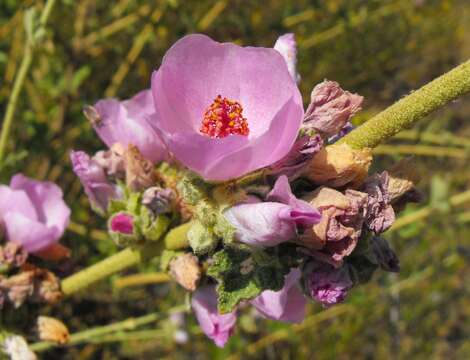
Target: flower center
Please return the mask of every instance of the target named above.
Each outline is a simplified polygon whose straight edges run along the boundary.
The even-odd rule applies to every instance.
[[[232,134],[247,136],[249,133],[247,119],[242,116],[243,108],[239,102],[225,98],[220,95],[218,95],[210,106],[206,109],[200,130],[201,133],[213,138],[223,138],[229,135],[234,135]]]

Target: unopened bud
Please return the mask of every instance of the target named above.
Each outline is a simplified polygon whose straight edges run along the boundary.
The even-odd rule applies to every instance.
[[[176,257],[171,260],[170,265],[170,274],[175,280],[177,282],[186,289],[192,291],[196,290],[197,284],[200,279],[201,275],[201,270],[198,261],[197,257],[189,253],[187,253]]]
[[[65,344],[69,341],[70,337],[69,331],[63,322],[55,318],[43,316],[39,316],[37,320],[38,333],[40,340],[45,341],[50,341],[54,342],[58,344]]]

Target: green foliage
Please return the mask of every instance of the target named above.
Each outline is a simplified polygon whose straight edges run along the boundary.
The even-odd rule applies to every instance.
[[[294,246],[285,245],[275,249],[259,250],[255,250],[239,246],[227,246],[222,250],[213,255],[213,261],[208,270],[208,274],[218,281],[217,291],[218,295],[218,308],[221,313],[225,313],[233,311],[240,302],[245,300],[249,300],[255,297],[265,290],[270,290],[277,291],[281,289],[284,283],[284,276],[287,275],[291,268],[298,264],[299,257]]]

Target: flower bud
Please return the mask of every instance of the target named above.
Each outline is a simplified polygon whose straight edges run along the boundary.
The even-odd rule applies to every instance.
[[[169,266],[171,275],[175,280],[179,284],[187,290],[192,291],[196,290],[196,287],[201,277],[201,270],[198,261],[197,257],[189,253],[187,253],[176,257],[171,260]]]
[[[372,249],[377,261],[377,263],[383,270],[391,272],[399,272],[400,268],[399,259],[395,253],[390,247],[387,241],[380,237],[373,237],[371,243]]]
[[[68,329],[63,322],[55,318],[43,316],[39,316],[37,320],[38,333],[40,340],[45,341],[51,341],[62,345],[67,343],[70,339],[70,335]]]
[[[174,203],[176,198],[175,192],[169,188],[164,189],[160,187],[154,186],[145,190],[143,194],[142,200],[142,204],[149,208],[155,216],[165,213],[171,212]]]
[[[336,268],[326,263],[325,263],[315,261],[307,265],[304,275],[305,283],[305,288],[308,294],[316,301],[327,307],[343,302],[346,297],[353,284],[348,270],[346,266],[340,268]]]
[[[124,246],[136,240],[137,236],[135,229],[135,220],[133,215],[129,213],[125,212],[120,212],[113,215],[108,221],[108,230],[111,237],[115,243],[119,246]]]

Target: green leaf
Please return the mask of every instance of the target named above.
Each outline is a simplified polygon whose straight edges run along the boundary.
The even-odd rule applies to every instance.
[[[286,244],[273,248],[267,249],[263,251],[259,250],[254,251],[243,246],[229,246],[218,252],[213,257],[213,262],[208,270],[208,274],[218,281],[217,291],[218,295],[218,309],[220,313],[227,313],[233,311],[237,305],[242,301],[252,299],[265,290],[279,291],[284,286],[284,278],[288,273],[292,267],[297,267],[300,257],[297,253],[295,245]]]

